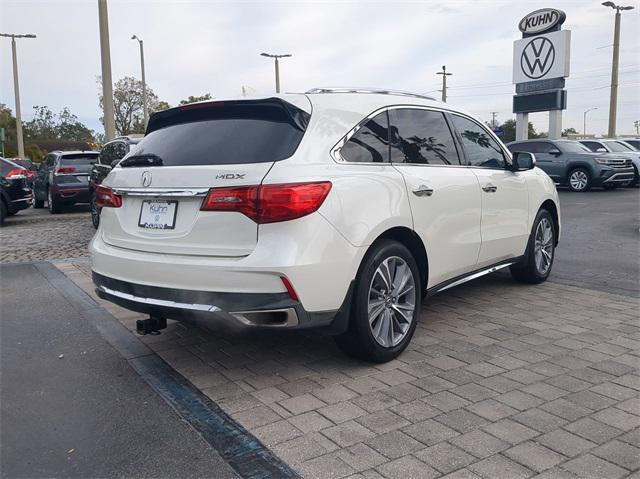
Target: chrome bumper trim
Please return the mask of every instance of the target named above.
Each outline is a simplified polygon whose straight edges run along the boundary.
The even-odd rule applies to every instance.
[[[213,305],[188,303],[183,303],[152,298],[143,298],[119,291],[111,289],[101,285],[97,288],[106,294],[130,301],[149,305],[196,311],[205,312],[219,312],[223,310]]]
[[[635,179],[634,178],[634,173],[632,172],[625,172],[623,173],[616,173],[614,174],[610,177],[606,179],[603,183],[616,182],[623,182],[631,180]],[[624,178],[616,178],[622,176]]]

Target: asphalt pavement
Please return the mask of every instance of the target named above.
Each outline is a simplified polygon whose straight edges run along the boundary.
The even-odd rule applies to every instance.
[[[564,284],[634,297],[640,296],[640,188],[612,190],[594,189],[585,193],[575,193],[567,191],[560,191],[560,199],[562,228],[560,242],[557,250],[550,281]]]
[[[1,477],[200,477],[233,478],[238,477],[220,455],[149,386],[98,332],[45,278],[33,264],[0,265],[0,285],[2,300],[0,309],[1,363]]]

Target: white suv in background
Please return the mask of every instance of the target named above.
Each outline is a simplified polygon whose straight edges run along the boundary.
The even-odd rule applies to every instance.
[[[94,281],[99,296],[132,310],[162,318],[202,321],[211,326],[233,324],[246,328],[319,329],[335,336],[339,346],[351,355],[380,363],[400,355],[414,334],[423,295],[435,293],[509,265],[516,279],[537,284],[549,276],[560,231],[559,201],[553,181],[537,167],[531,153],[510,153],[485,125],[464,112],[427,97],[400,92],[318,89],[302,94],[284,94],[268,98],[205,102],[174,108],[152,115],[145,136],[97,188],[98,201],[102,209],[100,226],[90,246]]]

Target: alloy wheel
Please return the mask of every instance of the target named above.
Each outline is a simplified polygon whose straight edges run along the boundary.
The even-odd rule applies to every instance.
[[[386,259],[379,265],[374,274],[370,285],[368,299],[368,317],[370,329],[377,343],[386,348],[397,346],[406,336],[414,319],[416,304],[416,289],[414,277],[410,267],[403,259],[397,256],[393,256]]]
[[[548,218],[542,218],[537,226],[534,238],[534,254],[536,267],[540,275],[546,275],[551,267],[553,259],[553,228]]]
[[[571,173],[569,180],[571,187],[575,190],[580,191],[585,189],[588,183],[588,176],[584,171],[578,170]]]

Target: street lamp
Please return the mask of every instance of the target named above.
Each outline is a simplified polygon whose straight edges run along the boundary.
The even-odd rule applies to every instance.
[[[148,122],[148,108],[147,104],[146,83],[145,76],[144,53],[143,40],[138,37],[134,34],[131,38],[133,40],[137,40],[139,44],[140,53],[141,69],[142,85],[143,95],[143,109],[144,123],[145,129]]]
[[[586,139],[586,117],[588,112],[599,109],[597,107],[593,107],[584,111],[583,116],[583,135]]]
[[[17,62],[16,38],[36,38],[36,34],[10,34],[0,33],[0,36],[10,38],[12,39],[12,50],[13,68],[14,86],[16,118],[16,136],[18,152],[18,157],[24,158],[24,147],[22,127],[20,102],[18,73]]]
[[[610,7],[616,11],[615,17],[614,32],[613,57],[612,64],[611,86],[610,97],[609,119],[608,130],[608,137],[612,138],[616,136],[617,95],[618,85],[619,42],[620,40],[620,27],[621,11],[626,10],[630,10],[634,8],[633,6],[618,6],[611,1],[607,1],[602,3],[603,6]]]
[[[279,59],[282,58],[290,57],[293,55],[289,54],[284,54],[280,55],[264,53],[259,54],[265,57],[274,58],[275,60],[275,73],[276,89],[276,93],[280,93],[280,89],[279,68]]]

